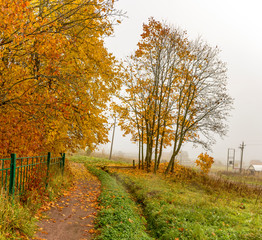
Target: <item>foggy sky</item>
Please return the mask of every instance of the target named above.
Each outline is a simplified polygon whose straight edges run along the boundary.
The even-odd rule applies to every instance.
[[[127,12],[127,18],[123,20],[122,24],[116,27],[114,37],[105,40],[109,51],[113,53],[117,58],[123,58],[133,52],[142,32],[142,24],[147,21],[149,17],[153,16],[157,20],[164,20],[168,23],[187,31],[190,38],[194,39],[200,36],[205,40],[213,47],[218,46],[221,50],[220,59],[227,63],[228,71],[228,87],[229,93],[234,99],[234,109],[231,113],[232,117],[228,120],[229,126],[229,131],[226,137],[222,140],[217,137],[217,144],[213,146],[213,153],[209,153],[217,159],[225,160],[227,156],[227,148],[236,148],[236,157],[238,161],[240,157],[240,149],[238,148],[243,140],[246,144],[244,155],[244,161],[248,162],[254,159],[262,159],[262,73],[261,69],[262,59],[262,16],[261,12],[262,6],[262,2],[258,0],[251,0],[247,1],[239,0],[160,0],[120,0],[116,5],[117,8]],[[114,151],[131,152],[137,151],[136,145],[129,142],[129,140],[122,138],[119,128],[117,128]],[[188,151],[191,158],[195,159],[202,149],[194,149],[190,146],[186,146],[181,149]],[[110,149],[108,145],[103,147],[106,150]]]

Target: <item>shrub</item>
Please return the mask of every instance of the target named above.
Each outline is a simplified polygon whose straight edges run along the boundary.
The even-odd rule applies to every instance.
[[[206,152],[205,154],[201,153],[198,157],[196,161],[195,160],[196,165],[200,167],[201,171],[201,172],[203,175],[207,175],[209,172],[211,168],[213,163],[214,163],[213,157],[209,156]]]

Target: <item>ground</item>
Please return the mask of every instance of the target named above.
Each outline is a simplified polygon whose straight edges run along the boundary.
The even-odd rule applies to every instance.
[[[77,163],[70,163],[75,176],[75,183],[72,189],[64,194],[57,202],[52,204],[51,208],[47,211],[43,213],[44,216],[40,222],[38,223],[39,229],[34,238],[32,239],[61,240],[88,240],[93,238],[96,232],[94,228],[94,222],[98,210],[97,199],[100,193],[100,183],[96,177],[90,174],[83,164]]]

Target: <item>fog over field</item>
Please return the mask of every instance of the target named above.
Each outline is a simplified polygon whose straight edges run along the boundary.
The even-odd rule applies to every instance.
[[[221,50],[220,59],[227,63],[228,71],[228,89],[229,93],[234,99],[234,109],[231,113],[232,116],[228,119],[229,129],[227,136],[223,139],[217,138],[217,143],[213,147],[213,153],[209,153],[217,160],[226,161],[228,148],[235,148],[236,152],[236,160],[240,160],[240,151],[239,147],[243,140],[246,145],[244,151],[244,164],[248,164],[250,160],[258,159],[262,160],[262,110],[261,106],[262,100],[262,73],[261,69],[262,57],[262,30],[261,28],[262,16],[260,12],[262,5],[261,1],[255,0],[248,1],[238,0],[233,0],[229,1],[223,0],[216,0],[212,1],[204,0],[197,1],[191,0],[180,1],[176,0],[164,0],[160,2],[156,0],[119,0],[116,6],[117,8],[127,12],[127,18],[123,19],[122,24],[116,26],[114,36],[106,40],[107,48],[118,58],[123,58],[133,52],[142,32],[142,24],[147,21],[150,16],[154,16],[156,20],[162,20],[186,30],[189,36],[194,39],[200,36],[212,46],[218,46]],[[121,136],[120,128],[117,127],[113,152],[136,153],[137,149],[136,144],[132,144],[128,139]],[[195,159],[199,153],[203,151],[201,148],[194,149],[191,145],[186,145],[181,149],[188,152],[190,158]],[[109,152],[110,146],[100,146],[100,149]]]

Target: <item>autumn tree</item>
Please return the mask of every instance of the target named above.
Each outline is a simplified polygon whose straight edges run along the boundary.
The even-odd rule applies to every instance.
[[[123,120],[120,123],[123,130],[132,134],[134,140],[145,143],[146,147],[146,152],[145,161],[149,169],[152,159],[154,159],[154,168],[156,172],[160,162],[163,147],[172,145],[173,152],[167,168],[166,172],[172,171],[176,157],[185,142],[192,142],[196,144],[200,144],[206,148],[210,147],[214,140],[213,133],[223,136],[226,132],[226,126],[225,122],[232,105],[232,100],[228,94],[226,88],[226,68],[224,63],[218,59],[219,49],[211,47],[201,39],[193,41],[188,40],[186,33],[173,27],[150,18],[149,23],[143,25],[143,33],[138,44],[138,48],[134,55],[130,56],[125,71],[125,94],[121,96],[122,102],[118,109]],[[144,132],[144,137],[141,139],[140,132]]]
[[[3,156],[14,151],[26,155],[26,150],[23,145],[33,141],[27,151],[28,153],[35,152],[51,151],[61,152],[69,148],[74,149],[87,146],[93,148],[96,144],[105,142],[107,138],[107,119],[103,116],[103,112],[106,108],[106,104],[110,97],[119,87],[120,82],[117,76],[117,62],[104,46],[104,37],[113,33],[113,25],[121,14],[114,9],[114,1],[104,0],[99,1],[91,0],[67,0],[63,1],[41,0],[33,0],[29,1],[23,0],[0,0],[1,5],[0,16],[0,82],[1,86],[0,99],[0,122],[2,137],[0,145]],[[15,135],[27,140],[19,142]]]
[[[201,174],[206,175],[208,174],[211,168],[213,163],[214,163],[214,161],[213,157],[209,156],[206,152],[205,154],[201,153],[198,157],[195,162],[197,166],[199,166],[201,170]]]
[[[139,161],[139,167],[144,168],[144,143],[146,142],[145,125],[145,119],[144,117],[146,112],[144,107],[146,107],[145,102],[148,97],[146,89],[147,86],[146,83],[140,74],[142,74],[139,70],[139,66],[132,56],[126,63],[126,68],[125,72],[122,76],[125,88],[127,94],[123,94],[123,92],[120,92],[117,97],[121,100],[121,104],[113,104],[113,108],[118,114],[118,123],[121,127],[125,135],[132,134],[132,142],[138,142],[139,146],[139,151],[138,155]],[[140,90],[143,89],[143,91]]]

